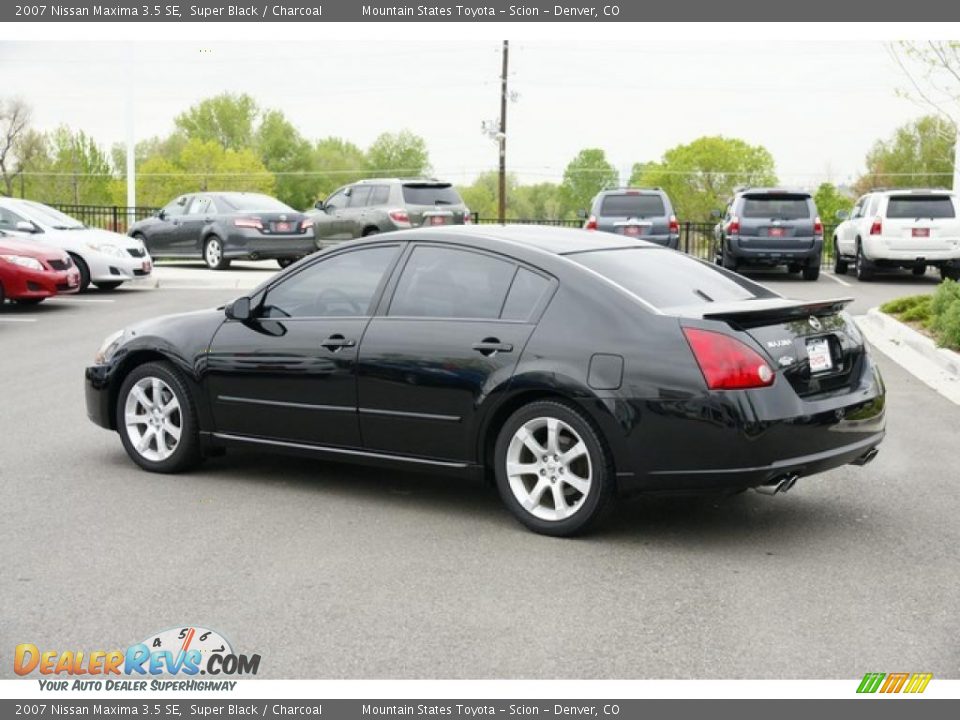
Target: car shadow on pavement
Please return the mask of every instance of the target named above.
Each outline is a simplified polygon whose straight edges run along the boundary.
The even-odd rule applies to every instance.
[[[901,269],[891,269],[889,270],[877,270],[873,280],[862,284],[868,286],[889,283],[927,287],[934,287],[941,282],[939,274],[932,270],[921,276],[915,276],[910,271]],[[781,269],[752,268],[739,271],[743,276],[758,283],[775,282],[795,283],[799,285],[813,285],[817,284],[804,280],[799,273],[788,273]],[[834,276],[842,279],[851,284],[859,284],[855,276],[851,272],[846,275],[840,275]]]

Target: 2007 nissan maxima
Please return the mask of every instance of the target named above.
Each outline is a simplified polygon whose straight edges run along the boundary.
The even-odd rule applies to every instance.
[[[494,476],[505,505],[529,528],[548,535],[572,535],[594,524],[620,492],[734,492],[753,487],[770,493],[790,488],[798,477],[871,460],[884,435],[884,384],[842,300],[809,303],[789,300],[732,272],[656,245],[577,230],[537,227],[469,227],[398,231],[340,245],[305,259],[226,307],[144,321],[107,338],[86,375],[87,413],[96,424],[118,431],[127,453],[140,467],[157,472],[183,471],[227,447],[244,446],[316,456]]]

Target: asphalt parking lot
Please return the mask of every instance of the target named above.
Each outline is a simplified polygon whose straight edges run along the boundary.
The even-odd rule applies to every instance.
[[[868,671],[926,671],[940,677],[960,677],[960,493],[957,486],[956,438],[960,409],[879,355],[889,392],[888,436],[875,463],[805,478],[787,495],[766,497],[750,492],[726,500],[636,499],[623,504],[602,531],[580,540],[559,540],[534,535],[512,520],[491,488],[440,476],[384,471],[234,451],[185,476],[151,476],[129,462],[116,436],[86,421],[81,376],[104,335],[140,318],[216,305],[238,295],[237,289],[202,290],[174,283],[54,300],[35,308],[0,309],[0,424],[0,545],[4,565],[0,589],[0,676],[12,677],[11,648],[23,641],[61,650],[123,648],[157,630],[193,623],[221,631],[239,652],[262,654],[261,678],[858,678]],[[816,283],[756,274],[783,294],[806,298],[856,295],[855,314],[896,295],[933,290],[936,277],[914,278],[905,272],[868,285],[824,276]]]

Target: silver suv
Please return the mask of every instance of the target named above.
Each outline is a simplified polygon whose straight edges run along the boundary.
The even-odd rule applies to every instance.
[[[470,212],[454,187],[449,183],[427,178],[402,178],[398,179],[371,179],[359,181],[338,189],[325,200],[316,204],[316,210],[311,213],[317,247],[321,248],[351,239],[389,231],[425,226],[464,224],[471,222]]]
[[[676,250],[679,243],[679,224],[669,197],[661,188],[621,188],[601,191],[594,198],[584,228],[588,230],[600,230],[657,243]]]

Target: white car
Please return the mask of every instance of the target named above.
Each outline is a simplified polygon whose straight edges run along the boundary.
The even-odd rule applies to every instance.
[[[70,254],[80,273],[80,291],[85,290],[91,282],[102,290],[113,290],[124,282],[149,276],[153,268],[153,262],[142,241],[118,233],[88,227],[79,221],[46,205],[29,200],[0,197],[0,229],[13,235],[61,248]]]
[[[835,273],[844,274],[852,262],[858,279],[864,281],[872,279],[877,268],[896,267],[910,268],[916,276],[924,274],[928,266],[938,267],[943,278],[960,279],[960,217],[957,195],[947,190],[903,189],[871,192],[859,198],[849,216],[838,213],[843,222],[834,230]]]

